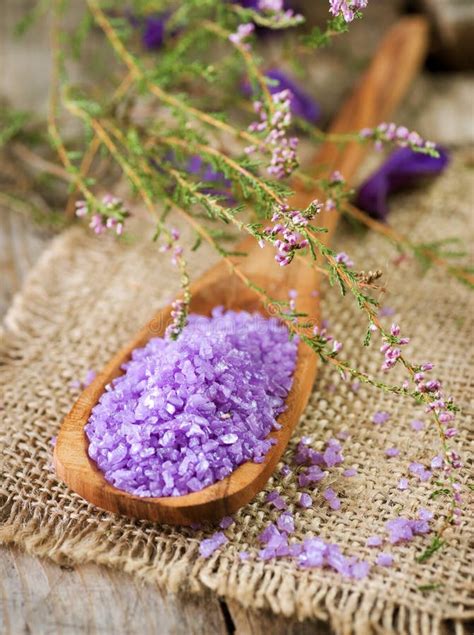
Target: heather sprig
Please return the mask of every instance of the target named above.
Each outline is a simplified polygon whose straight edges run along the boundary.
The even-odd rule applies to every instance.
[[[253,9],[245,9],[232,2],[184,0],[177,9],[164,0],[155,9],[169,12],[159,56],[138,50],[124,19],[111,17],[98,0],[87,0],[91,22],[100,28],[123,66],[124,76],[112,97],[101,101],[69,87],[65,71],[64,54],[59,38],[60,2],[56,2],[53,48],[56,59],[49,124],[50,136],[74,187],[82,196],[77,206],[80,215],[89,215],[98,234],[108,229],[120,234],[130,213],[122,200],[95,195],[96,185],[88,176],[95,156],[100,150],[118,166],[129,182],[132,194],[138,194],[156,220],[160,249],[169,253],[181,276],[181,293],[173,304],[169,337],[177,338],[186,323],[191,297],[186,263],[178,235],[169,222],[173,214],[180,214],[197,234],[196,250],[204,239],[228,262],[236,275],[264,301],[283,322],[325,362],[337,370],[344,380],[354,379],[393,395],[408,397],[425,406],[436,425],[442,445],[442,454],[435,464],[447,478],[436,489],[451,498],[449,517],[437,534],[442,534],[448,522],[458,519],[461,501],[457,475],[461,461],[451,442],[456,430],[452,422],[457,409],[452,400],[443,396],[440,381],[430,377],[430,363],[414,364],[404,354],[408,342],[396,324],[386,329],[379,318],[379,306],[371,293],[381,272],[359,272],[350,255],[330,249],[321,238],[326,231],[320,213],[345,211],[351,195],[340,173],[322,174],[320,178],[309,177],[299,168],[296,153],[298,139],[294,130],[311,130],[312,140],[342,143],[353,141],[400,145],[435,156],[436,149],[417,134],[394,124],[382,124],[373,129],[341,135],[328,135],[293,118],[290,91],[270,91],[263,64],[254,45],[255,25],[278,29],[296,26],[303,19],[288,11],[279,0],[260,0]],[[275,249],[275,258],[281,266],[290,266],[295,258],[322,272],[341,293],[351,295],[368,320],[366,346],[377,333],[383,353],[382,373],[403,365],[408,379],[401,385],[393,384],[352,367],[342,356],[344,346],[319,325],[310,323],[308,316],[298,312],[295,297],[282,303],[247,278],[218,239],[222,226],[251,235],[264,249]],[[331,1],[332,16],[324,32],[313,32],[308,43],[321,47],[344,30],[366,5],[366,1]],[[68,150],[59,130],[58,115],[60,92],[63,105],[83,122],[88,142],[80,161]],[[229,98],[218,93],[218,81],[232,82],[237,92],[244,76],[251,81],[256,121],[252,122],[246,109],[237,116],[223,108]],[[290,175],[309,183],[318,193],[318,199],[303,209],[296,209],[288,202],[293,191],[287,180]],[[195,156],[223,177],[225,192],[209,191],[208,184],[185,166]],[[211,32],[224,52],[221,59],[208,61],[205,54]],[[133,107],[144,96],[158,106],[136,116]],[[421,254],[428,255],[435,247],[419,248]],[[330,491],[328,502],[338,505]]]

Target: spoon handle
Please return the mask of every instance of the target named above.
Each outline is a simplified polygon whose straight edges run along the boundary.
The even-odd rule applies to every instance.
[[[428,46],[428,23],[423,16],[407,16],[401,18],[387,33],[378,48],[369,66],[350,97],[346,100],[327,131],[332,134],[340,134],[358,131],[365,127],[373,127],[392,115],[409,89],[425,58]],[[312,163],[317,174],[321,174],[321,167],[324,166],[324,174],[328,175],[338,169],[347,182],[351,183],[364,158],[371,149],[370,143],[362,144],[355,141],[347,144],[342,147],[332,142],[325,142],[314,156]],[[317,192],[306,189],[301,180],[296,177],[293,184],[295,191],[292,203],[296,208],[304,208],[317,196]],[[317,222],[328,229],[328,234],[321,234],[322,241],[329,245],[340,215],[337,211],[321,213]]]

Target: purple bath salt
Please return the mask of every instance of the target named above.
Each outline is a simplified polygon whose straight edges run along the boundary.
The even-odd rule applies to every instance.
[[[297,352],[297,338],[290,339],[287,328],[275,318],[267,319],[258,314],[235,312],[215,308],[211,317],[192,314],[179,339],[152,338],[145,347],[134,350],[130,361],[123,366],[124,374],[114,380],[93,409],[85,430],[89,443],[88,453],[111,485],[139,496],[176,496],[198,491],[224,478],[245,461],[262,462],[273,442],[267,435],[278,426],[276,419],[285,409],[285,399],[291,387]]]

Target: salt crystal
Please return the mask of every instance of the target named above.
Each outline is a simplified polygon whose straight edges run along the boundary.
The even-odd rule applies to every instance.
[[[393,565],[394,560],[392,555],[384,552],[383,552],[378,555],[378,556],[376,560],[376,564],[380,566],[387,567],[389,567]]]
[[[312,499],[310,495],[306,493],[302,493],[300,496],[299,505],[304,508],[308,508],[312,506]]]
[[[209,557],[220,547],[228,541],[227,537],[221,532],[218,532],[209,538],[201,541],[199,547],[200,555],[205,558]]]
[[[383,541],[381,537],[376,535],[369,537],[366,542],[366,546],[371,548],[381,546]]]
[[[93,409],[85,430],[89,443],[89,456],[112,485],[139,496],[175,496],[197,491],[227,476],[241,464],[248,461],[261,463],[276,440],[267,438],[270,432],[280,426],[275,419],[285,410],[285,399],[291,387],[296,358],[298,338],[290,340],[287,328],[275,318],[267,319],[258,314],[228,311],[216,307],[211,316],[190,315],[187,325],[177,340],[166,338],[152,338],[145,347],[134,350],[130,361],[123,365],[124,374],[114,379]],[[274,504],[280,510],[286,506],[280,496]]]

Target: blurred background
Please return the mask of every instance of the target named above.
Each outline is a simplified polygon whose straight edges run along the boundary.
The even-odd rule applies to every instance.
[[[0,0],[1,30],[0,125],[2,129],[0,153],[0,253],[2,277],[0,288],[0,314],[4,312],[27,271],[44,248],[53,233],[64,226],[64,207],[67,195],[65,184],[54,178],[55,165],[61,171],[53,151],[44,142],[45,121],[47,113],[51,58],[47,2],[27,0]],[[351,24],[349,32],[335,39],[332,45],[307,55],[304,87],[320,105],[322,113],[319,124],[324,127],[337,110],[339,105],[367,64],[383,34],[400,14],[416,12],[426,14],[431,27],[430,52],[422,74],[418,77],[396,118],[397,122],[417,131],[423,136],[452,149],[461,148],[466,161],[472,163],[471,150],[474,134],[474,3],[469,0],[371,0],[363,18]],[[70,74],[74,80],[91,83],[99,82],[119,71],[109,48],[102,45],[102,34],[92,29],[80,57],[73,62]],[[279,37],[265,37],[259,41],[269,65],[276,64],[291,72],[291,50],[283,50]],[[309,24],[323,24],[328,16],[328,1],[294,1],[293,6],[305,14]],[[72,2],[66,19],[73,27],[80,24],[84,11],[83,2]],[[66,123],[67,135],[74,136],[74,121]],[[363,171],[368,172],[373,166],[369,161]]]

